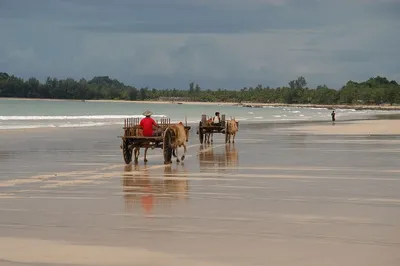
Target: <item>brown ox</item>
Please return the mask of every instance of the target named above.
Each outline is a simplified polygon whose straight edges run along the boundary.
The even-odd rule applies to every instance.
[[[204,133],[204,143],[206,143],[210,144],[210,139],[212,144],[213,140],[213,133],[208,133],[203,131]],[[208,127],[212,126],[212,121],[213,121],[211,117],[209,117],[202,125],[203,129],[204,127]],[[197,134],[199,134],[199,130],[198,129]]]
[[[187,141],[188,143],[188,137],[189,133],[187,132],[190,130],[185,128],[182,122],[177,123],[179,124],[169,125],[168,129],[172,130],[173,134],[172,141],[171,140],[172,155],[177,158],[177,162],[181,162],[180,161],[178,154],[178,148],[182,146],[183,146],[184,150],[184,153],[181,158],[182,162],[185,158],[185,155],[187,150],[186,143]]]
[[[231,143],[231,135],[232,137],[232,143],[235,143],[235,137],[238,130],[238,122],[234,119],[236,118],[231,118],[231,120],[226,121],[227,125],[227,132],[224,133],[227,134],[228,134],[228,142]]]
[[[143,135],[143,129],[140,127],[136,127],[131,129],[131,135],[133,136],[137,136],[142,137]],[[134,150],[134,162],[137,163],[138,163],[138,159],[140,154],[140,147],[135,147]],[[147,152],[149,147],[149,143],[144,143],[144,145],[143,145],[145,150],[144,153],[144,162],[147,162]]]
[[[204,133],[204,143],[206,143],[210,144],[210,139],[212,144],[213,142],[213,133],[206,133],[208,132]],[[212,118],[207,119],[204,125],[206,127],[208,127],[212,125]]]

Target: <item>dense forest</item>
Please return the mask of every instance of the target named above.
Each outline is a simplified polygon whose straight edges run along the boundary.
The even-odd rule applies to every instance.
[[[395,81],[390,81],[386,78],[378,76],[363,82],[348,81],[341,89],[333,89],[323,85],[313,88],[308,88],[304,76],[288,82],[288,86],[275,88],[266,87],[259,85],[238,90],[217,89],[213,90],[201,88],[198,84],[191,82],[186,90],[171,89],[139,88],[126,85],[115,79],[111,79],[107,76],[95,77],[88,81],[84,79],[76,80],[71,78],[63,79],[52,78],[48,77],[44,84],[34,77],[27,80],[5,73],[0,73],[0,97],[35,98],[62,99],[72,99],[76,100],[93,99],[136,100],[168,100],[214,102],[245,102],[301,104],[389,104],[400,104],[400,85]]]

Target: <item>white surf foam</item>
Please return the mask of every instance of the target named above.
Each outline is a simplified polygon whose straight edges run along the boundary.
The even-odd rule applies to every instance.
[[[142,118],[145,116],[137,115],[138,111],[133,111],[132,114],[85,114],[83,110],[81,114],[76,114],[78,110],[72,110],[75,114],[60,115],[3,115],[0,116],[0,130],[15,129],[49,128],[62,127],[94,127],[112,125],[123,125],[125,118]],[[231,109],[226,111],[226,119],[229,120],[231,116],[236,118],[237,121],[246,121],[246,123],[252,123],[285,121],[308,120],[322,120],[330,118],[330,110],[322,111],[326,108],[310,108],[276,107],[258,110],[256,113],[239,107],[225,107]],[[174,110],[171,106],[171,110],[163,110],[159,113],[168,113],[168,115],[162,114],[153,115],[153,118],[158,121],[162,118],[171,118],[171,123],[181,122],[185,123],[185,115],[187,118],[187,122],[191,124],[198,124],[201,118],[201,113],[209,111],[200,109],[197,111],[191,107],[186,110]],[[387,113],[390,111],[362,110],[357,111],[354,109],[336,109],[338,119],[347,119],[351,117],[364,116],[374,113]]]
[[[54,125],[0,125],[0,130],[4,130],[21,129],[27,129],[44,128],[50,128],[57,127]]]
[[[114,119],[135,118],[142,118],[145,116],[139,115],[130,115],[126,114],[128,115],[90,115],[68,116],[0,116],[0,120],[6,121],[37,120],[101,120]],[[153,115],[153,117],[158,118],[164,118],[168,116],[164,115]]]

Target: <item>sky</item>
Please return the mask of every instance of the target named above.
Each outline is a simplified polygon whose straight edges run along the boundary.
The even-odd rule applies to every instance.
[[[325,84],[333,88],[340,88],[349,80],[360,82],[379,75],[400,82],[400,0],[89,0],[0,0],[0,72],[6,72],[23,78],[36,77],[42,81],[47,77],[89,79],[95,76],[109,76],[130,85],[141,87],[146,86],[158,88],[187,88],[192,81],[207,89],[221,88],[238,89],[259,84],[272,87],[287,86],[289,81],[304,75],[309,87]]]

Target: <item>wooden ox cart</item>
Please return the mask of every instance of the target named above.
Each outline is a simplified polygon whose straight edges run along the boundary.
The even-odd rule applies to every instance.
[[[121,148],[123,153],[123,157],[126,164],[130,164],[132,161],[132,155],[134,155],[134,160],[137,164],[140,152],[140,148],[145,148],[144,161],[147,162],[146,154],[149,148],[153,149],[155,148],[159,148],[163,150],[164,164],[170,164],[172,156],[174,147],[174,143],[176,132],[172,128],[171,122],[170,118],[163,118],[159,121],[157,120],[158,127],[155,131],[160,131],[162,135],[149,137],[142,135],[142,129],[140,125],[140,118],[126,118],[124,121],[124,136],[119,136],[122,140]],[[186,142],[188,137],[189,131],[191,127],[187,125],[187,121],[185,124]]]
[[[199,136],[200,144],[213,142],[213,135],[214,133],[218,133],[225,134],[225,143],[230,142],[230,135],[235,133],[235,135],[238,128],[238,122],[233,119],[228,121],[227,122],[225,114],[221,114],[221,123],[216,125],[212,123],[211,119],[207,119],[207,115],[203,114],[199,123],[197,133]],[[231,127],[228,126],[231,121],[236,123],[236,130],[235,132],[231,132]]]

